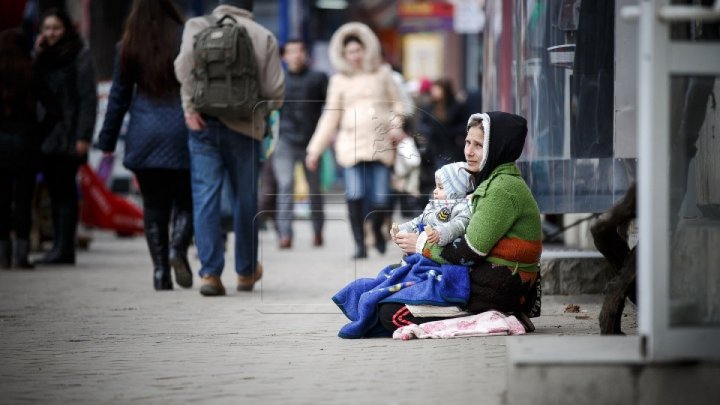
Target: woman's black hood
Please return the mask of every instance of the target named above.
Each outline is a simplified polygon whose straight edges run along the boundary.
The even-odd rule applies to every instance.
[[[504,112],[495,111],[486,113],[478,113],[471,115],[468,121],[468,130],[471,123],[480,121],[484,132],[483,154],[479,172],[473,176],[476,185],[487,179],[492,172],[500,165],[516,161],[522,153],[527,133],[527,121],[522,116]]]

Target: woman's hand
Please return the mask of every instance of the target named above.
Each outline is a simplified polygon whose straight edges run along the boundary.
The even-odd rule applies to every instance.
[[[46,39],[44,34],[40,33],[37,37],[34,45],[34,49],[36,53],[39,53],[43,51],[46,44]]]
[[[75,150],[78,156],[86,156],[88,152],[89,146],[89,142],[85,140],[76,140]]]
[[[320,157],[314,154],[308,153],[305,160],[305,164],[307,168],[311,171],[316,171],[318,167],[319,158]]]
[[[399,142],[403,140],[406,136],[406,135],[402,130],[401,128],[390,128],[388,132],[388,137],[392,144],[392,145],[396,147]]]
[[[414,233],[409,233],[401,232],[396,235],[395,242],[402,251],[409,254],[416,253],[416,244],[418,239],[418,235]]]

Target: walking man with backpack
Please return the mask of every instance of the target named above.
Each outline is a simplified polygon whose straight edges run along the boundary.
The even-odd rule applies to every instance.
[[[189,143],[196,243],[200,260],[201,294],[205,296],[225,295],[225,289],[220,279],[224,266],[224,245],[222,238],[220,203],[223,180],[227,173],[233,196],[233,229],[235,233],[235,269],[238,275],[237,291],[250,291],[262,275],[262,268],[258,260],[258,228],[254,221],[257,210],[258,180],[261,150],[261,140],[265,132],[266,118],[270,111],[281,107],[284,94],[284,77],[279,56],[277,41],[273,34],[252,19],[253,0],[219,0],[219,4],[210,15],[190,19],[186,22],[180,51],[175,63],[176,76],[181,85],[182,100],[186,123],[190,130]]]

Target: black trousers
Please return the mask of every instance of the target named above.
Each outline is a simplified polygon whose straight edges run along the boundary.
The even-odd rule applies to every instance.
[[[189,170],[164,169],[142,169],[135,171],[143,197],[144,218],[146,229],[149,221],[156,223],[160,229],[169,229],[169,223],[174,212],[192,213],[192,202],[191,179]]]
[[[58,249],[67,253],[74,252],[75,238],[79,213],[79,202],[76,177],[80,162],[77,157],[66,155],[45,155],[42,159],[42,172],[47,185],[51,203],[54,234],[53,238],[54,250]]]
[[[77,219],[78,205],[78,194],[76,177],[79,167],[79,163],[77,158],[63,155],[50,155],[43,158],[43,167],[42,172],[47,185],[53,208],[74,209],[75,215]]]
[[[30,234],[32,210],[32,201],[35,184],[36,170],[32,169],[0,169],[0,240],[9,240],[11,231],[15,231],[15,238],[19,240],[28,240]]]
[[[392,332],[401,327],[411,323],[419,325],[420,324],[445,319],[447,318],[431,317],[415,317],[410,313],[405,304],[395,303],[385,303],[379,305],[378,312],[379,320],[383,327],[389,331]]]

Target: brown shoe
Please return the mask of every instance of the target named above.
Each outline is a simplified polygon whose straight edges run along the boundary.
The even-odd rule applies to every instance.
[[[292,239],[288,237],[284,237],[280,239],[279,245],[279,249],[290,249],[292,245]]]
[[[238,275],[238,280],[237,291],[252,291],[255,283],[262,277],[263,268],[261,264],[257,263],[255,271],[252,275],[248,276]]]
[[[319,247],[323,245],[323,239],[322,234],[318,233],[314,235],[313,246],[315,247]]]
[[[225,289],[219,277],[212,275],[207,275],[202,277],[201,281],[200,294],[204,296],[224,296],[226,293]]]

